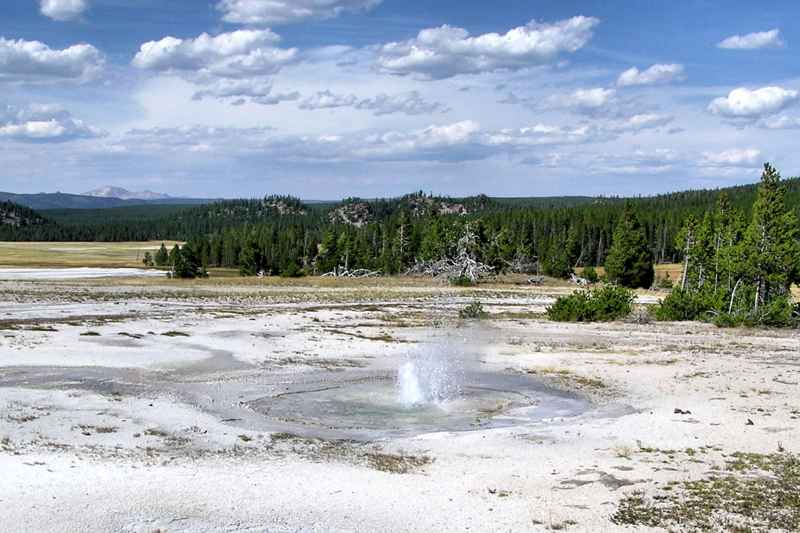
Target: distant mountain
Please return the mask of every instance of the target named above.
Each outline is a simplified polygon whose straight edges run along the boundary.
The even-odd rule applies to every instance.
[[[133,192],[120,187],[110,186],[105,186],[83,193],[82,196],[86,196],[104,198],[115,198],[125,200],[164,200],[172,198],[168,195],[154,192],[148,190],[137,192]]]
[[[100,209],[140,205],[166,204],[173,205],[197,205],[211,203],[215,201],[211,199],[179,198],[170,197],[154,199],[123,199],[115,197],[94,196],[60,193],[17,194],[5,192],[0,192],[0,202],[4,201],[13,202],[37,210],[64,209]]]

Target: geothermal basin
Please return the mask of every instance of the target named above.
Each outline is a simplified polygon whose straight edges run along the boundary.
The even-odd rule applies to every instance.
[[[247,407],[283,429],[297,433],[331,438],[340,437],[364,440],[409,436],[446,431],[462,431],[513,426],[579,415],[589,408],[589,402],[575,395],[556,390],[525,374],[481,369],[475,356],[439,346],[429,350],[412,354],[398,361],[396,369],[381,371],[349,371],[291,384],[273,394],[246,402]]]

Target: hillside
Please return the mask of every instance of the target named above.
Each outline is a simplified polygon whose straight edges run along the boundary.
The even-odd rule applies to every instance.
[[[37,240],[37,237],[51,235],[57,226],[52,222],[30,208],[6,201],[0,201],[0,240],[19,240],[20,236],[24,236],[24,240]]]
[[[0,202],[8,201],[37,210],[58,209],[104,209],[118,207],[140,205],[149,205],[180,204],[195,205],[206,204],[213,201],[209,199],[179,198],[166,198],[146,200],[142,199],[124,199],[112,197],[92,196],[63,193],[52,193],[18,194],[6,192],[0,192]]]
[[[3,201],[0,204],[0,225],[9,228],[21,228],[31,226],[41,225],[47,223],[46,219],[31,209],[11,202]]]

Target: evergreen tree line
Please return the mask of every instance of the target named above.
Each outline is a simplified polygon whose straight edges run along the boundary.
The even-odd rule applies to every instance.
[[[792,284],[800,282],[800,228],[796,211],[788,204],[786,183],[781,181],[779,173],[770,165],[765,165],[756,199],[749,215],[733,206],[728,196],[721,193],[715,210],[707,213],[701,218],[690,216],[686,219],[676,243],[682,252],[684,271],[679,287],[666,299],[658,310],[659,318],[673,320],[710,319],[721,325],[735,325],[745,323],[775,325],[788,325],[797,320],[797,308],[792,302],[790,291]]]
[[[21,228],[0,228],[0,238],[7,240],[186,240],[200,267],[231,267],[249,276],[260,272],[289,275],[324,273],[338,267],[351,269],[362,268],[390,274],[402,272],[417,261],[453,256],[457,242],[468,223],[476,235],[474,256],[502,272],[515,263],[538,260],[542,273],[560,277],[569,276],[575,267],[606,265],[616,280],[626,269],[627,261],[670,263],[682,261],[688,251],[679,238],[687,219],[703,220],[714,208],[719,191],[691,191],[653,197],[623,200],[615,198],[533,199],[491,199],[482,196],[460,201],[468,207],[469,215],[441,214],[434,209],[418,208],[433,205],[421,192],[396,200],[366,201],[370,217],[363,224],[351,225],[329,215],[339,206],[364,201],[352,198],[343,204],[309,206],[289,197],[270,197],[258,200],[235,200],[188,208],[151,219],[144,215],[108,223],[48,223]],[[727,204],[743,218],[750,218],[756,196],[756,186],[726,188]],[[796,209],[800,206],[800,180],[782,182],[786,203]],[[613,254],[614,247],[621,250],[637,247],[639,258]],[[641,278],[623,281],[628,285],[648,285],[648,274],[642,270]],[[633,228],[637,231],[620,233],[621,227]]]

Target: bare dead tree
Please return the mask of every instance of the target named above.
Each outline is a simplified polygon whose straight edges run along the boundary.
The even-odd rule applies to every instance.
[[[476,259],[474,252],[477,242],[477,237],[468,223],[463,234],[458,241],[456,257],[451,258],[445,257],[435,261],[418,261],[406,271],[406,275],[421,275],[448,280],[455,279],[469,279],[471,283],[476,283],[481,279],[495,275],[495,268],[481,262]]]
[[[357,269],[351,270],[344,268],[337,267],[332,271],[321,275],[321,277],[366,278],[380,277],[383,273],[379,270],[374,271],[366,269]]]

